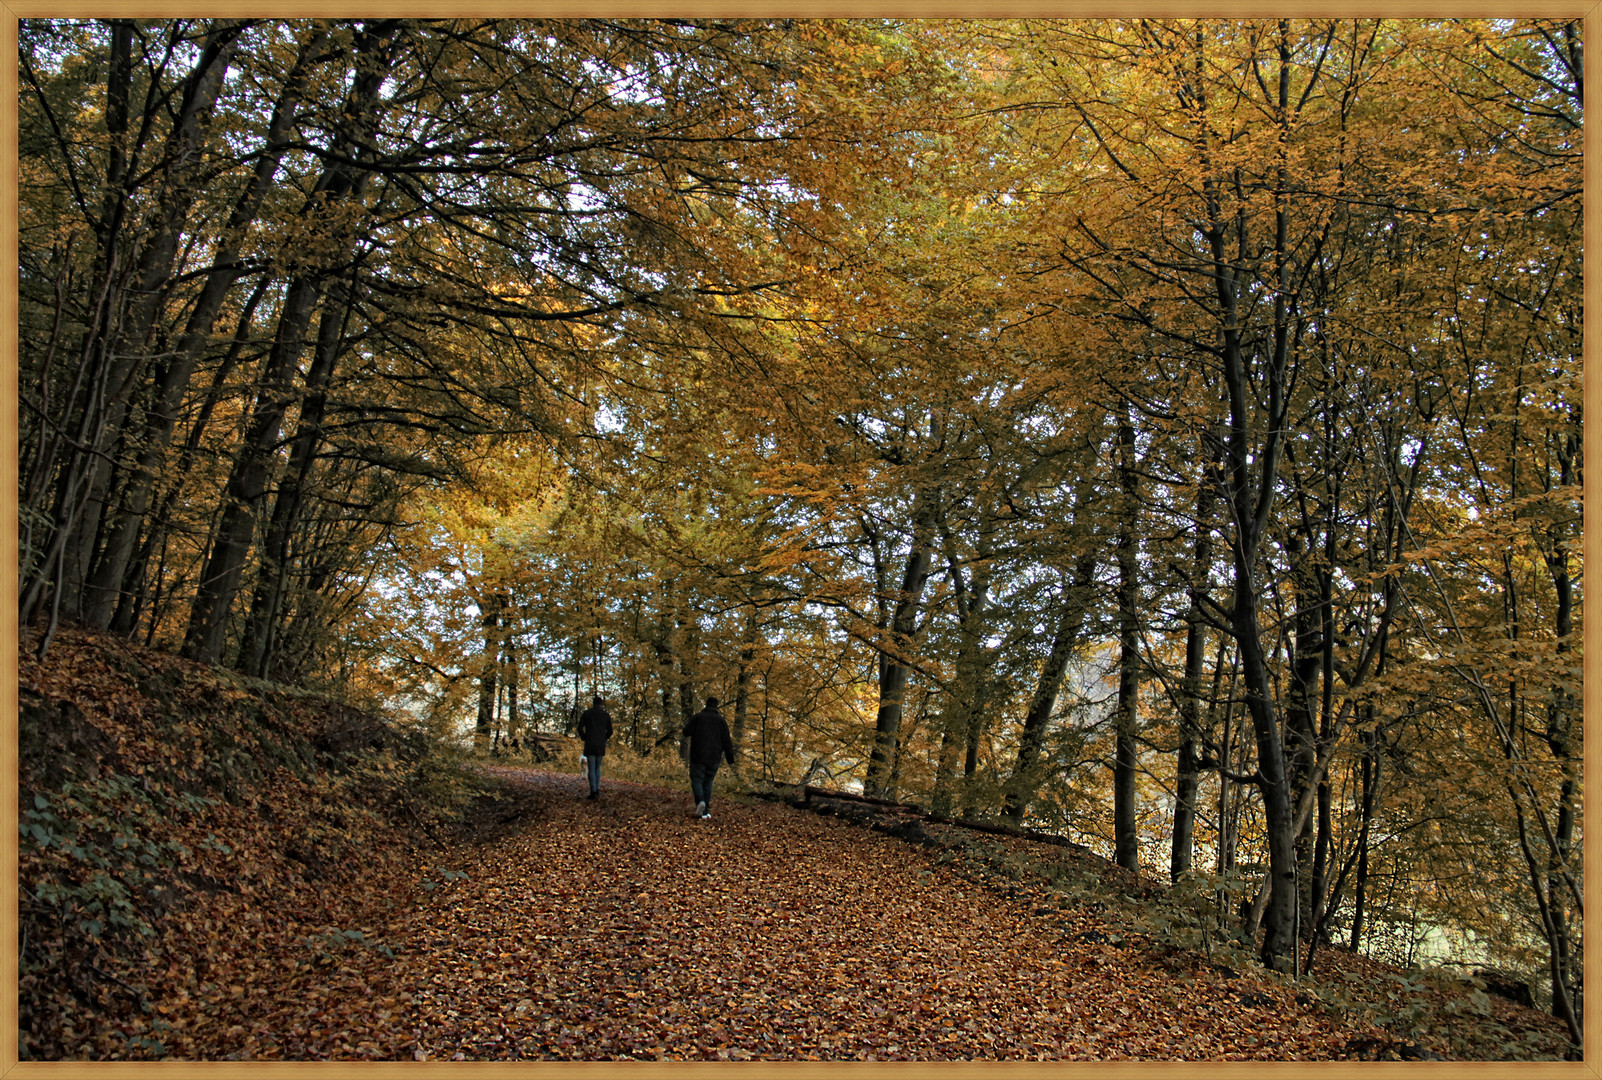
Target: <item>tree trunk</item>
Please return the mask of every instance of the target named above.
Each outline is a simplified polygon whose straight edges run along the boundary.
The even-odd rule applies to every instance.
[[[100,445],[92,449],[85,492],[87,504],[79,518],[77,535],[71,542],[76,569],[71,587],[87,591],[79,598],[80,616],[102,627],[114,611],[116,595],[88,591],[97,552],[103,544],[103,522],[114,513],[113,489],[125,470],[121,454],[111,451],[128,440],[127,421],[131,404],[144,385],[141,377],[152,361],[152,336],[158,313],[172,283],[180,242],[202,185],[203,139],[244,24],[213,25],[206,35],[194,66],[177,89],[180,104],[173,128],[161,150],[161,168],[150,215],[143,220],[124,304],[105,341],[111,357],[103,368],[104,390]],[[121,574],[109,577],[114,584]]]
[[[1090,604],[1096,567],[1094,554],[1086,554],[1077,559],[1071,582],[1065,574],[1052,643],[1038,677],[1021,733],[1017,760],[1006,786],[1003,815],[1015,824],[1021,824],[1038,787],[1037,763],[1043,747],[1048,724],[1054,712],[1062,681],[1080,636]]]
[[[504,640],[501,662],[502,679],[506,689],[507,704],[506,719],[506,735],[509,740],[518,740],[514,745],[521,745],[522,729],[519,704],[520,677],[519,668],[519,657],[513,640],[508,634]]]
[[[677,620],[679,648],[678,653],[678,693],[680,708],[680,731],[699,710],[696,700],[694,679],[698,672],[697,658],[699,651],[699,643],[695,625],[681,616]]]
[[[1270,886],[1261,955],[1265,967],[1288,972],[1292,966],[1296,891],[1295,840],[1291,796],[1258,613],[1261,594],[1257,576],[1261,535],[1272,505],[1283,412],[1283,354],[1276,358],[1267,374],[1273,398],[1260,456],[1261,481],[1255,481],[1248,446],[1248,389],[1242,344],[1236,331],[1225,330],[1225,381],[1230,403],[1228,473],[1235,526],[1232,546],[1235,594],[1230,628],[1237,641],[1245,702],[1253,725],[1258,762],[1256,782],[1263,800],[1270,865]]]
[[[145,568],[152,554],[165,549],[167,528],[173,518],[174,509],[183,494],[204,434],[221,399],[229,376],[237,365],[250,338],[255,312],[267,292],[268,278],[261,277],[247,300],[238,319],[230,348],[219,364],[198,414],[190,428],[177,461],[163,480],[162,496],[140,549],[125,569],[118,607],[110,625],[113,632],[130,635],[134,632],[142,597]],[[153,610],[150,629],[154,630],[156,616]]]
[[[1556,762],[1561,763],[1563,778],[1559,784],[1557,820],[1547,870],[1547,901],[1554,930],[1550,940],[1552,1013],[1567,1020],[1583,1014],[1578,981],[1573,978],[1569,927],[1569,906],[1563,881],[1573,849],[1578,816],[1576,802],[1578,787],[1573,741],[1574,698],[1561,683],[1553,687],[1547,710],[1545,740]],[[1569,561],[1570,537],[1567,525],[1557,525],[1552,550],[1545,558],[1557,602],[1554,617],[1555,650],[1559,667],[1569,664],[1573,638],[1574,584]],[[1579,437],[1571,434],[1559,444],[1559,483],[1566,488],[1575,484],[1575,463],[1579,450]]]
[[[1320,717],[1317,750],[1319,755],[1327,754],[1336,735],[1334,714],[1335,638],[1333,581],[1331,570],[1337,556],[1337,533],[1339,518],[1339,477],[1332,477],[1331,503],[1324,531],[1325,546],[1322,564],[1317,570],[1320,605]],[[1329,860],[1334,843],[1333,830],[1332,795],[1328,768],[1318,778],[1318,824],[1311,878],[1310,922],[1315,928],[1323,924]]]
[[[1313,547],[1310,536],[1291,528],[1285,543],[1296,608],[1293,618],[1294,633],[1285,708],[1285,752],[1290,773],[1292,806],[1298,802],[1310,783],[1318,752],[1314,722],[1318,675],[1323,654],[1318,642],[1321,621],[1316,582],[1308,563]],[[1296,836],[1299,923],[1304,930],[1311,927],[1313,842],[1312,820]],[[1310,535],[1312,526],[1304,521],[1304,527]]]
[[[1189,589],[1190,601],[1186,615],[1185,668],[1180,690],[1179,715],[1182,740],[1178,754],[1173,833],[1170,869],[1171,881],[1176,881],[1192,868],[1196,794],[1201,768],[1197,747],[1200,736],[1200,705],[1206,646],[1206,624],[1202,615],[1201,598],[1207,594],[1206,585],[1212,562],[1212,517],[1218,479],[1216,472],[1223,441],[1209,432],[1201,440],[1213,448],[1202,458],[1206,462],[1198,478],[1195,507],[1196,540],[1193,547]],[[1219,664],[1221,668],[1223,648],[1220,644]]]
[[[1349,947],[1354,953],[1360,950],[1367,909],[1368,861],[1370,831],[1376,810],[1382,760],[1378,753],[1378,732],[1370,727],[1363,735],[1364,747],[1360,769],[1361,801],[1357,868],[1354,880],[1354,912],[1350,930]],[[1372,707],[1365,704],[1365,708],[1372,716]]]
[[[332,291],[324,300],[315,355],[304,380],[304,393],[296,432],[290,442],[289,460],[280,483],[261,548],[257,580],[240,647],[239,671],[265,679],[270,671],[277,625],[289,588],[289,570],[291,541],[323,436],[322,427],[334,365],[340,352],[351,307],[348,296],[343,304]]]
[[[61,423],[44,427],[53,430],[37,457],[25,502],[40,517],[46,516],[44,501],[51,486],[56,491],[49,509],[48,542],[19,585],[19,620],[28,624],[44,616],[44,602],[50,598],[49,627],[37,647],[46,651],[69,587],[68,544],[77,535],[88,497],[94,460],[88,449],[101,445],[106,393],[112,378],[108,371],[109,341],[116,331],[127,258],[122,236],[130,201],[124,191],[131,147],[127,145],[133,65],[134,20],[111,19],[105,107],[107,158],[100,217],[93,223],[99,244],[86,289],[90,296],[88,323],[83,332],[74,382],[62,402]]]
[[[1296,912],[1295,820],[1279,725],[1263,643],[1259,611],[1263,590],[1257,575],[1263,564],[1259,550],[1272,510],[1287,427],[1286,383],[1291,352],[1288,306],[1288,203],[1280,202],[1275,211],[1274,251],[1280,276],[1274,296],[1272,331],[1254,378],[1248,379],[1246,346],[1242,340],[1238,265],[1226,256],[1224,228],[1215,224],[1208,237],[1213,249],[1214,283],[1220,301],[1223,379],[1229,406],[1229,434],[1226,454],[1230,509],[1234,525],[1232,548],[1235,593],[1230,628],[1237,641],[1245,703],[1252,722],[1257,752],[1256,784],[1262,796],[1270,864],[1268,898],[1260,960],[1270,969],[1291,972],[1295,964],[1294,920]],[[1287,23],[1280,21],[1278,117],[1288,123],[1290,56]],[[1266,392],[1267,402],[1256,453],[1251,448],[1252,408]],[[1218,222],[1216,187],[1209,191],[1213,221]],[[1281,160],[1277,190],[1284,191],[1286,166]]]
[[[890,780],[899,746],[899,732],[910,673],[917,613],[931,566],[936,499],[920,490],[914,498],[911,542],[886,641],[879,651],[879,703],[876,717],[874,739],[864,784],[864,795],[893,799],[894,793]]]
[[[1119,866],[1139,872],[1138,811],[1136,785],[1138,762],[1138,699],[1139,681],[1137,543],[1135,537],[1136,515],[1138,511],[1134,455],[1134,429],[1126,408],[1125,418],[1120,422],[1117,435],[1121,494],[1117,546],[1119,574],[1116,596],[1119,637],[1119,686],[1115,717],[1114,806],[1115,859]]]
[[[738,655],[738,663],[733,728],[731,735],[737,753],[741,750],[748,722],[750,693],[750,668],[755,656],[755,637],[757,630],[755,610],[752,610],[746,628],[747,640],[743,643]]]
[[[993,571],[991,539],[995,523],[989,513],[983,513],[979,525],[979,536],[975,547],[976,563],[969,582],[967,625],[963,633],[963,647],[970,655],[968,677],[961,682],[965,698],[962,711],[965,740],[964,771],[964,815],[970,819],[979,816],[981,811],[979,786],[977,782],[980,746],[988,719],[988,699],[995,656],[985,641],[990,623],[992,608],[989,591]]]
[[[673,705],[673,652],[668,642],[661,639],[670,633],[665,621],[660,636],[654,643],[658,665],[658,673],[662,720],[662,729],[660,736],[665,739],[677,735],[683,728],[682,720],[675,725]]]
[[[1175,798],[1170,874],[1171,881],[1176,881],[1191,870],[1194,844],[1195,801],[1201,771],[1196,739],[1187,736],[1181,743],[1177,755]]]
[[[481,612],[480,619],[483,647],[479,678],[478,707],[474,736],[476,747],[482,751],[489,746],[493,728],[498,685],[497,677],[501,648],[500,615],[503,604],[503,594],[486,585],[480,601]]]
[[[1220,694],[1226,643],[1232,639],[1221,637],[1214,674],[1212,698],[1207,727],[1211,730],[1215,712],[1221,709],[1223,714],[1216,766],[1219,783],[1218,802],[1218,837],[1215,868],[1219,881],[1215,896],[1220,926],[1225,927],[1237,916],[1231,905],[1230,876],[1235,868],[1239,837],[1240,785],[1232,783],[1231,774],[1243,771],[1244,764],[1237,765],[1235,758],[1240,752],[1236,739],[1235,717],[1239,674],[1238,649],[1231,658],[1228,693]]]
[[[293,399],[291,384],[312,313],[322,293],[322,282],[304,279],[291,284],[262,379],[258,398],[227,485],[223,514],[198,586],[182,653],[190,659],[214,663],[221,659],[230,609],[241,583],[254,536],[258,504],[265,493],[274,462],[281,421]]]
[[[983,720],[984,690],[991,663],[983,642],[989,617],[988,592],[991,576],[989,535],[993,524],[982,511],[971,574],[965,574],[956,539],[943,520],[939,528],[958,615],[958,636],[955,675],[944,696],[942,707],[942,739],[936,771],[932,808],[939,814],[950,814],[953,798],[953,765],[958,746],[965,746],[963,776],[964,816],[975,816],[973,777],[977,770],[977,753]]]

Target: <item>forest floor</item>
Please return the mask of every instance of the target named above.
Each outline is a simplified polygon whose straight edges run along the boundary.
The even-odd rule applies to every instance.
[[[1204,967],[1182,973],[1089,913],[1059,910],[1042,895],[1001,896],[903,843],[853,825],[751,800],[715,799],[710,822],[692,817],[687,793],[608,783],[599,803],[581,799],[578,778],[499,768],[538,810],[529,826],[491,845],[461,851],[463,878],[441,891],[411,934],[417,1052],[437,1057],[726,1058],[843,1059],[1331,1058],[1343,1055],[1353,1031],[1296,1003],[1289,992]]]
[[[1296,1060],[1429,1058],[1530,1061],[1564,1056],[1563,1027],[1550,1017],[1451,980],[1431,980],[1331,948],[1319,954],[1315,983],[1271,976],[1221,943],[1199,946],[1164,929],[1165,890],[1081,850],[932,823],[884,829],[869,809],[817,798],[812,814],[778,799],[718,794],[710,821],[692,817],[688,791],[603,779],[603,798],[589,802],[579,775],[504,764],[479,765],[490,785],[454,831],[417,815],[402,783],[407,751],[344,707],[240,681],[150,652],[67,635],[45,664],[22,663],[22,1026],[25,1058],[376,1060],[593,1059],[944,1060],[993,1059]]]
[[[1372,1023],[1341,1017],[1289,984],[1132,935],[1125,924],[1083,906],[1065,906],[1047,886],[1001,879],[972,860],[951,861],[857,825],[750,798],[716,798],[710,822],[692,817],[688,793],[607,781],[600,801],[585,800],[579,776],[495,765],[516,811],[485,818],[479,839],[452,845],[426,869],[428,884],[316,977],[280,994],[238,999],[234,1023],[192,1022],[190,1052],[206,1058],[909,1060],[1019,1059],[1308,1060],[1447,1056],[1446,1038],[1405,1039]],[[1558,1026],[1508,1004],[1529,1033],[1550,1034]],[[1477,1057],[1499,1058],[1508,1050],[1487,1037]]]

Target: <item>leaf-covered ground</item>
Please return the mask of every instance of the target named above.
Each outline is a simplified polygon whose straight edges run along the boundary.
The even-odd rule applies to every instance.
[[[1500,999],[1431,984],[1333,949],[1320,956],[1322,985],[1349,988],[1353,1006],[1331,1009],[1332,995],[1136,932],[1129,905],[1154,907],[1163,891],[1080,851],[927,823],[898,839],[855,821],[754,798],[719,796],[711,822],[691,817],[688,792],[606,780],[600,802],[586,801],[577,775],[504,765],[489,768],[500,793],[480,801],[463,834],[448,834],[417,800],[423,760],[341,706],[233,680],[150,652],[66,634],[46,664],[22,662],[22,1016],[25,1056],[43,1058],[325,1059],[1331,1059],[1412,1055],[1515,1060],[1562,1055],[1561,1024]]]
[[[506,778],[525,787],[544,811],[530,828],[462,859],[467,877],[442,888],[405,951],[420,977],[413,1003],[418,1050],[431,1057],[922,1059],[1013,1058],[1327,1058],[1339,1055],[1353,1033],[1295,1004],[1287,993],[1204,967],[1177,972],[1093,917],[1052,907],[1039,897],[1001,898],[895,839],[779,806],[720,800],[710,822],[691,817],[687,794],[612,784],[599,804],[580,799],[576,779],[524,772]]]
[[[1039,886],[988,887],[901,841],[778,804],[721,799],[710,822],[691,817],[686,793],[610,782],[600,803],[584,800],[577,777],[502,767],[496,771],[516,792],[522,820],[491,842],[460,845],[432,867],[406,910],[342,948],[340,963],[240,1005],[238,1025],[198,1032],[190,1050],[204,1057],[487,1059],[1071,1059],[1312,1060],[1371,1055],[1398,1042],[1379,1028],[1343,1022],[1288,988],[1144,940],[1086,911],[1059,908]]]

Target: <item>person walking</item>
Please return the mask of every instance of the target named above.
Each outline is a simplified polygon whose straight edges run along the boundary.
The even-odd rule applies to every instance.
[[[583,750],[586,761],[590,792],[587,799],[598,800],[601,763],[607,742],[613,730],[612,718],[604,706],[603,698],[597,694],[593,699],[592,705],[581,714],[576,732],[583,743]]]
[[[727,724],[718,710],[718,698],[708,697],[704,709],[690,718],[681,734],[689,740],[688,765],[693,797],[696,801],[695,814],[702,820],[710,820],[710,803],[712,783],[723,757],[732,767],[735,763],[735,752]]]

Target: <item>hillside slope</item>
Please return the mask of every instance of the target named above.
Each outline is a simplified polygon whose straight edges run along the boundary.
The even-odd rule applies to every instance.
[[[884,1059],[1037,1058],[1253,1059],[1432,1056],[1522,1060],[1563,1054],[1562,1025],[1527,1009],[1330,954],[1324,986],[1298,986],[1167,940],[1130,908],[1156,910],[1152,888],[1070,850],[934,825],[902,840],[853,821],[749,797],[719,797],[712,822],[691,819],[686,792],[608,781],[600,803],[585,801],[576,775],[495,764],[458,827],[438,808],[473,795],[435,756],[369,715],[103,639],[65,633],[42,665],[22,659],[21,865],[24,1057],[361,1059],[652,1058]]]
[[[303,975],[326,968],[327,944],[382,917],[414,878],[419,847],[445,835],[440,807],[449,808],[455,782],[421,741],[336,702],[248,680],[105,637],[62,631],[41,663],[23,640],[19,663],[19,1001],[21,1058],[161,1056],[186,1045],[172,1030],[178,1016],[223,1014],[232,1001],[273,986],[289,994]]]

